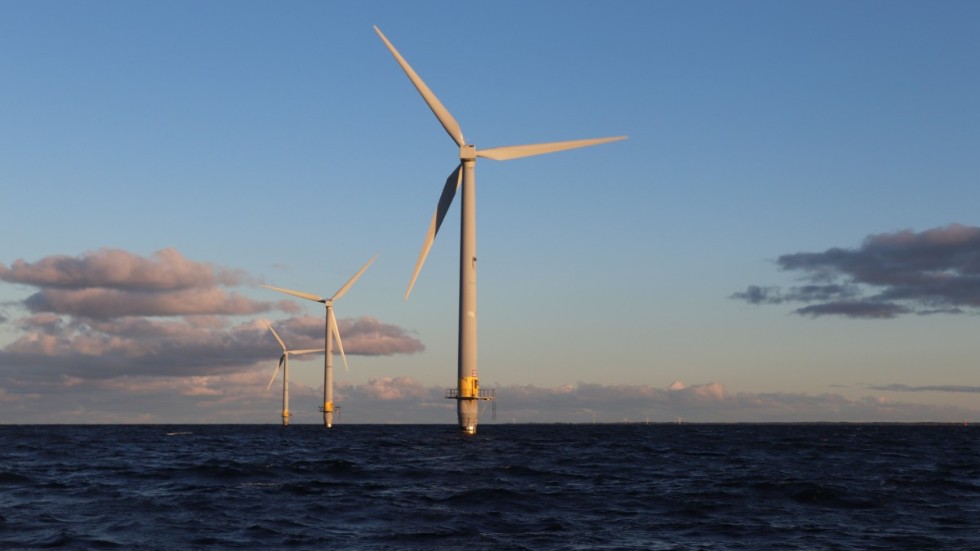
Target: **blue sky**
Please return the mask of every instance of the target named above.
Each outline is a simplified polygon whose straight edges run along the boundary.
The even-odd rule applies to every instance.
[[[330,295],[376,252],[380,258],[337,305],[352,370],[336,374],[345,422],[454,422],[453,404],[440,394],[455,381],[458,204],[453,207],[408,303],[403,295],[443,183],[458,161],[455,147],[370,27],[378,25],[458,120],[468,140],[482,147],[622,135],[629,141],[508,162],[480,161],[477,166],[481,383],[499,388],[498,421],[655,420],[980,420],[980,376],[976,367],[978,222],[980,146],[980,7],[974,2],[677,2],[499,2],[479,9],[456,2],[205,2],[129,3],[5,2],[0,5],[0,234],[0,422],[277,422],[278,394],[264,389],[279,352],[259,320],[270,318],[297,347],[314,346],[322,310],[261,288],[262,283]],[[293,363],[295,422],[315,422],[323,358]],[[926,276],[950,283],[941,289],[908,283]],[[922,258],[947,258],[920,272]]]

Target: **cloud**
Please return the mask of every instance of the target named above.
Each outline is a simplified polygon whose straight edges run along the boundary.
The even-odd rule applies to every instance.
[[[370,317],[338,320],[338,328],[342,336],[345,348],[345,352],[353,354],[390,356],[396,354],[409,354],[424,351],[425,347],[419,339],[409,335],[405,329],[392,324],[384,323],[377,319]]]
[[[256,301],[217,287],[173,290],[163,292],[149,292],[98,288],[76,289],[46,289],[27,298],[23,304],[32,312],[50,312],[97,319],[117,318],[127,316],[236,315],[258,314],[276,309],[286,311],[297,311],[296,307],[289,301]]]
[[[908,403],[873,395],[853,399],[834,394],[729,392],[720,382],[688,385],[678,382],[663,388],[646,385],[605,385],[580,382],[561,386],[508,385],[496,388],[497,422],[556,422],[599,423],[640,422],[673,422],[679,418],[691,422],[946,422],[980,418],[980,410]],[[6,387],[0,383],[0,422],[41,423],[113,423],[124,422],[167,423],[278,423],[281,394],[276,388],[266,389],[269,373],[265,368],[230,373],[185,377],[151,377],[132,375],[108,379],[53,378],[44,385]],[[410,377],[377,377],[359,385],[341,380],[335,383],[335,402],[342,407],[340,423],[456,423],[454,400],[445,399],[445,387],[427,385]],[[321,423],[318,407],[322,404],[322,387],[316,388],[294,381],[289,394],[295,423]],[[493,424],[491,403],[482,403],[481,424]]]
[[[9,324],[18,333],[0,352],[0,385],[15,386],[147,377],[225,377],[250,370],[257,362],[277,357],[280,349],[264,323],[257,318],[242,322],[240,318],[277,311],[299,312],[295,301],[257,301],[228,288],[253,281],[246,273],[187,259],[174,249],[165,249],[145,258],[123,251],[105,249],[75,257],[50,256],[33,263],[17,260],[10,267],[0,264],[0,280],[40,289],[19,304],[28,313]],[[410,354],[425,350],[420,340],[401,328],[370,317],[338,320],[348,355],[379,355]],[[290,348],[323,348],[323,318],[300,316],[274,322]],[[199,388],[196,392],[207,396],[208,388]]]
[[[966,393],[980,393],[980,386],[948,385],[909,386],[901,384],[890,384],[888,385],[882,385],[870,386],[869,388],[874,390],[902,392],[943,392]]]
[[[893,318],[901,314],[909,313],[911,310],[898,304],[874,301],[845,301],[823,303],[800,308],[794,311],[799,314],[815,317],[826,315],[841,315],[853,318],[886,319]]]
[[[56,319],[47,314],[20,321],[20,326],[27,331],[0,351],[0,376],[31,382],[60,375],[84,379],[99,379],[130,376],[160,376],[165,377],[219,374],[237,371],[275,353],[277,345],[264,326],[254,321],[240,324],[205,327],[188,320],[160,320],[141,318],[129,318],[93,323],[83,321]]]
[[[25,333],[0,351],[0,375],[33,380],[59,374],[86,379],[100,379],[134,375],[167,377],[214,375],[240,371],[258,362],[277,357],[281,350],[263,321],[255,320],[233,325],[221,317],[194,317],[172,320],[132,317],[109,320],[74,320],[43,312],[21,319],[18,324]],[[355,320],[341,319],[339,323],[347,355],[389,355],[421,352],[425,348],[420,340],[398,327],[370,318],[360,318]],[[323,319],[306,316],[276,321],[274,326],[290,349],[323,348]]]
[[[425,351],[425,346],[421,341],[399,326],[385,323],[373,317],[364,316],[357,318],[338,319],[338,329],[341,335],[345,354],[372,356],[388,356],[396,354],[410,354]],[[292,349],[323,347],[324,331],[324,318],[307,316],[274,323],[276,331],[285,332],[292,335],[286,344]]]
[[[16,260],[9,268],[0,263],[0,280],[44,288],[83,289],[96,287],[128,291],[169,291],[223,285],[238,285],[247,281],[244,272],[216,267],[210,264],[190,261],[173,248],[167,248],[153,253],[150,258],[143,258],[132,253],[116,249],[102,249],[75,257],[60,255],[49,256],[35,263]]]
[[[777,304],[785,301],[780,295],[778,287],[763,287],[755,285],[749,285],[745,291],[733,293],[729,298],[738,299],[743,300],[751,304]]]
[[[946,421],[980,417],[980,410],[968,410],[961,408],[892,402],[879,396],[866,396],[854,399],[832,394],[731,392],[720,382],[686,385],[679,380],[664,388],[645,385],[603,385],[584,383],[553,388],[526,386],[501,388],[497,390],[497,413],[506,420],[549,422],[553,421],[590,422],[594,413],[598,422],[645,421],[669,422],[679,417],[692,422],[805,422],[818,421],[889,422]]]
[[[409,377],[384,377],[370,380],[365,384],[356,386],[350,385],[340,391],[349,400],[359,399],[389,401],[412,401],[436,398],[443,399],[440,388],[437,396],[433,396],[432,389],[426,387],[416,380]]]
[[[823,252],[786,254],[779,257],[776,262],[782,270],[798,272],[807,284],[783,290],[779,287],[751,285],[745,291],[733,293],[730,297],[753,304],[777,304],[785,302],[816,303],[796,309],[794,313],[813,317],[837,315],[853,318],[886,319],[909,314],[963,313],[980,311],[980,228],[953,224],[916,233],[909,230],[892,233],[871,235],[856,249],[831,248]]]
[[[174,249],[163,249],[146,258],[121,250],[103,249],[74,257],[60,255],[50,256],[33,263],[18,259],[10,267],[0,264],[0,281],[36,287],[40,290],[21,303],[32,313],[47,312],[97,319],[107,319],[128,316],[240,315],[248,315],[277,310],[297,313],[298,307],[290,301],[255,301],[226,288],[247,283],[251,280],[241,270],[232,270],[189,260]]]

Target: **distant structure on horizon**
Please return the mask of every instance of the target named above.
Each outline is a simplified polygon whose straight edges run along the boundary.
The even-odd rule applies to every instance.
[[[458,189],[462,187],[461,198],[460,270],[459,283],[458,381],[456,388],[447,389],[446,398],[457,400],[458,425],[465,434],[476,434],[480,401],[495,401],[495,390],[481,389],[478,382],[477,353],[476,219],[475,180],[475,161],[479,157],[497,160],[507,160],[589,146],[625,139],[626,136],[501,147],[478,150],[475,145],[466,142],[457,122],[376,25],[376,32],[444,128],[459,148],[459,164],[447,179],[428,230],[412,277],[405,294],[407,300],[429,251]]]

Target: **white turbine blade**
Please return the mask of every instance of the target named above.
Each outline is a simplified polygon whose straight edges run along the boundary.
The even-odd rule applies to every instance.
[[[463,146],[465,142],[460,128],[457,122],[439,100],[380,30],[377,26],[372,26],[403,70],[410,79],[425,101],[442,125],[458,146]]]
[[[334,337],[337,342],[338,348],[340,352],[345,369],[345,371],[349,372],[349,368],[347,363],[346,358],[340,335],[337,321],[332,308],[330,310],[330,314],[332,322],[331,326]]]
[[[376,259],[379,254],[375,254],[363,267],[334,294],[331,300],[336,300],[342,297]]]
[[[267,285],[262,285],[262,287],[278,291],[287,294],[295,296],[316,302],[324,303],[326,299],[325,299],[317,295],[312,294],[298,291],[275,287]]]
[[[309,349],[289,351],[288,353],[291,355],[296,355],[316,353],[322,353],[325,351],[321,348],[316,349]]]
[[[286,354],[284,353],[280,358],[279,362],[267,386],[267,390],[269,390],[272,384],[275,380],[280,368],[282,367]]]
[[[271,324],[271,323],[266,320],[265,321],[269,329],[272,333],[282,348],[285,353],[287,348],[283,341],[278,334],[274,329]]]
[[[603,138],[534,144],[498,147],[477,151],[477,156],[494,160],[506,160],[555,152],[564,150],[584,147],[627,139],[625,136]]]
[[[428,230],[416,264],[414,272],[403,300],[407,300],[412,290],[429,251],[442,224],[447,212],[462,181],[462,165],[459,165],[447,179]]]

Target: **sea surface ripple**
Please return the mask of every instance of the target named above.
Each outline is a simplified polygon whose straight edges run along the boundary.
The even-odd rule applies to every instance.
[[[781,425],[721,424],[521,425],[483,424],[475,437],[463,436],[449,425],[340,425],[330,430],[310,425],[196,425],[0,426],[0,548],[7,549],[420,549],[567,550],[571,549],[714,550],[980,550],[980,431],[975,426],[824,424]]]

